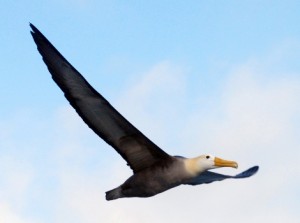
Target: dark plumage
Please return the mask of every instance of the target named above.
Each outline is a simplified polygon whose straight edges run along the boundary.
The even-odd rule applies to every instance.
[[[106,192],[106,199],[109,200],[125,197],[147,197],[155,195],[176,186],[183,184],[195,185],[203,183],[207,183],[228,178],[242,178],[251,176],[258,171],[258,167],[254,167],[236,176],[228,176],[206,171],[210,169],[224,166],[237,167],[237,163],[230,161],[226,161],[212,156],[206,155],[191,159],[177,156],[171,156],[162,150],[144,135],[121,115],[118,111],[114,109],[110,103],[89,84],[84,78],[55,48],[36,27],[30,24],[32,29],[31,33],[39,51],[52,76],[53,79],[63,92],[67,99],[86,124],[99,136],[116,150],[127,162],[134,174],[120,186],[110,191]]]

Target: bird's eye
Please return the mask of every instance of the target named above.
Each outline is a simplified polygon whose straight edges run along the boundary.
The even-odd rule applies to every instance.
[[[210,157],[211,156],[206,156],[206,159],[209,159]]]

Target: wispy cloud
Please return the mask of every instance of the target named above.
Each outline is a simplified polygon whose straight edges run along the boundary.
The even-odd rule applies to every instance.
[[[18,214],[14,212],[13,208],[8,204],[3,202],[0,202],[0,222],[3,223],[27,223],[31,222],[34,223],[33,221],[25,220],[23,216],[19,216]]]

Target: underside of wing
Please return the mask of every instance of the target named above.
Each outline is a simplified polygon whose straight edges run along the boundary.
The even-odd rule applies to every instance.
[[[31,24],[30,25],[32,29],[31,33],[39,51],[52,76],[53,79],[64,93],[65,96],[76,111],[88,126],[98,135],[118,152],[128,163],[134,172],[137,172],[154,164],[159,161],[170,158],[170,156],[158,147],[123,117],[119,112],[114,109],[106,99],[95,90],[73,66],[64,58],[46,38],[36,27]]]
[[[243,172],[234,176],[225,175],[209,171],[206,171],[193,178],[185,183],[185,184],[192,185],[206,184],[211,183],[215,181],[221,181],[227,179],[238,179],[250,177],[255,174],[258,170],[259,168],[258,166],[254,166]]]

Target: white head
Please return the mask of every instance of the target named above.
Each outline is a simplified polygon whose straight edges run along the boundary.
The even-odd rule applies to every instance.
[[[236,163],[238,162],[225,160],[211,155],[202,155],[195,158],[190,159],[186,159],[185,163],[187,171],[193,174],[198,174],[207,170],[223,167],[229,167],[238,168],[238,164]]]
[[[198,164],[202,169],[206,170],[223,167],[230,167],[237,168],[238,166],[238,164],[234,161],[230,161],[226,160],[216,157],[215,157],[211,155],[202,155],[196,158],[198,163]]]

